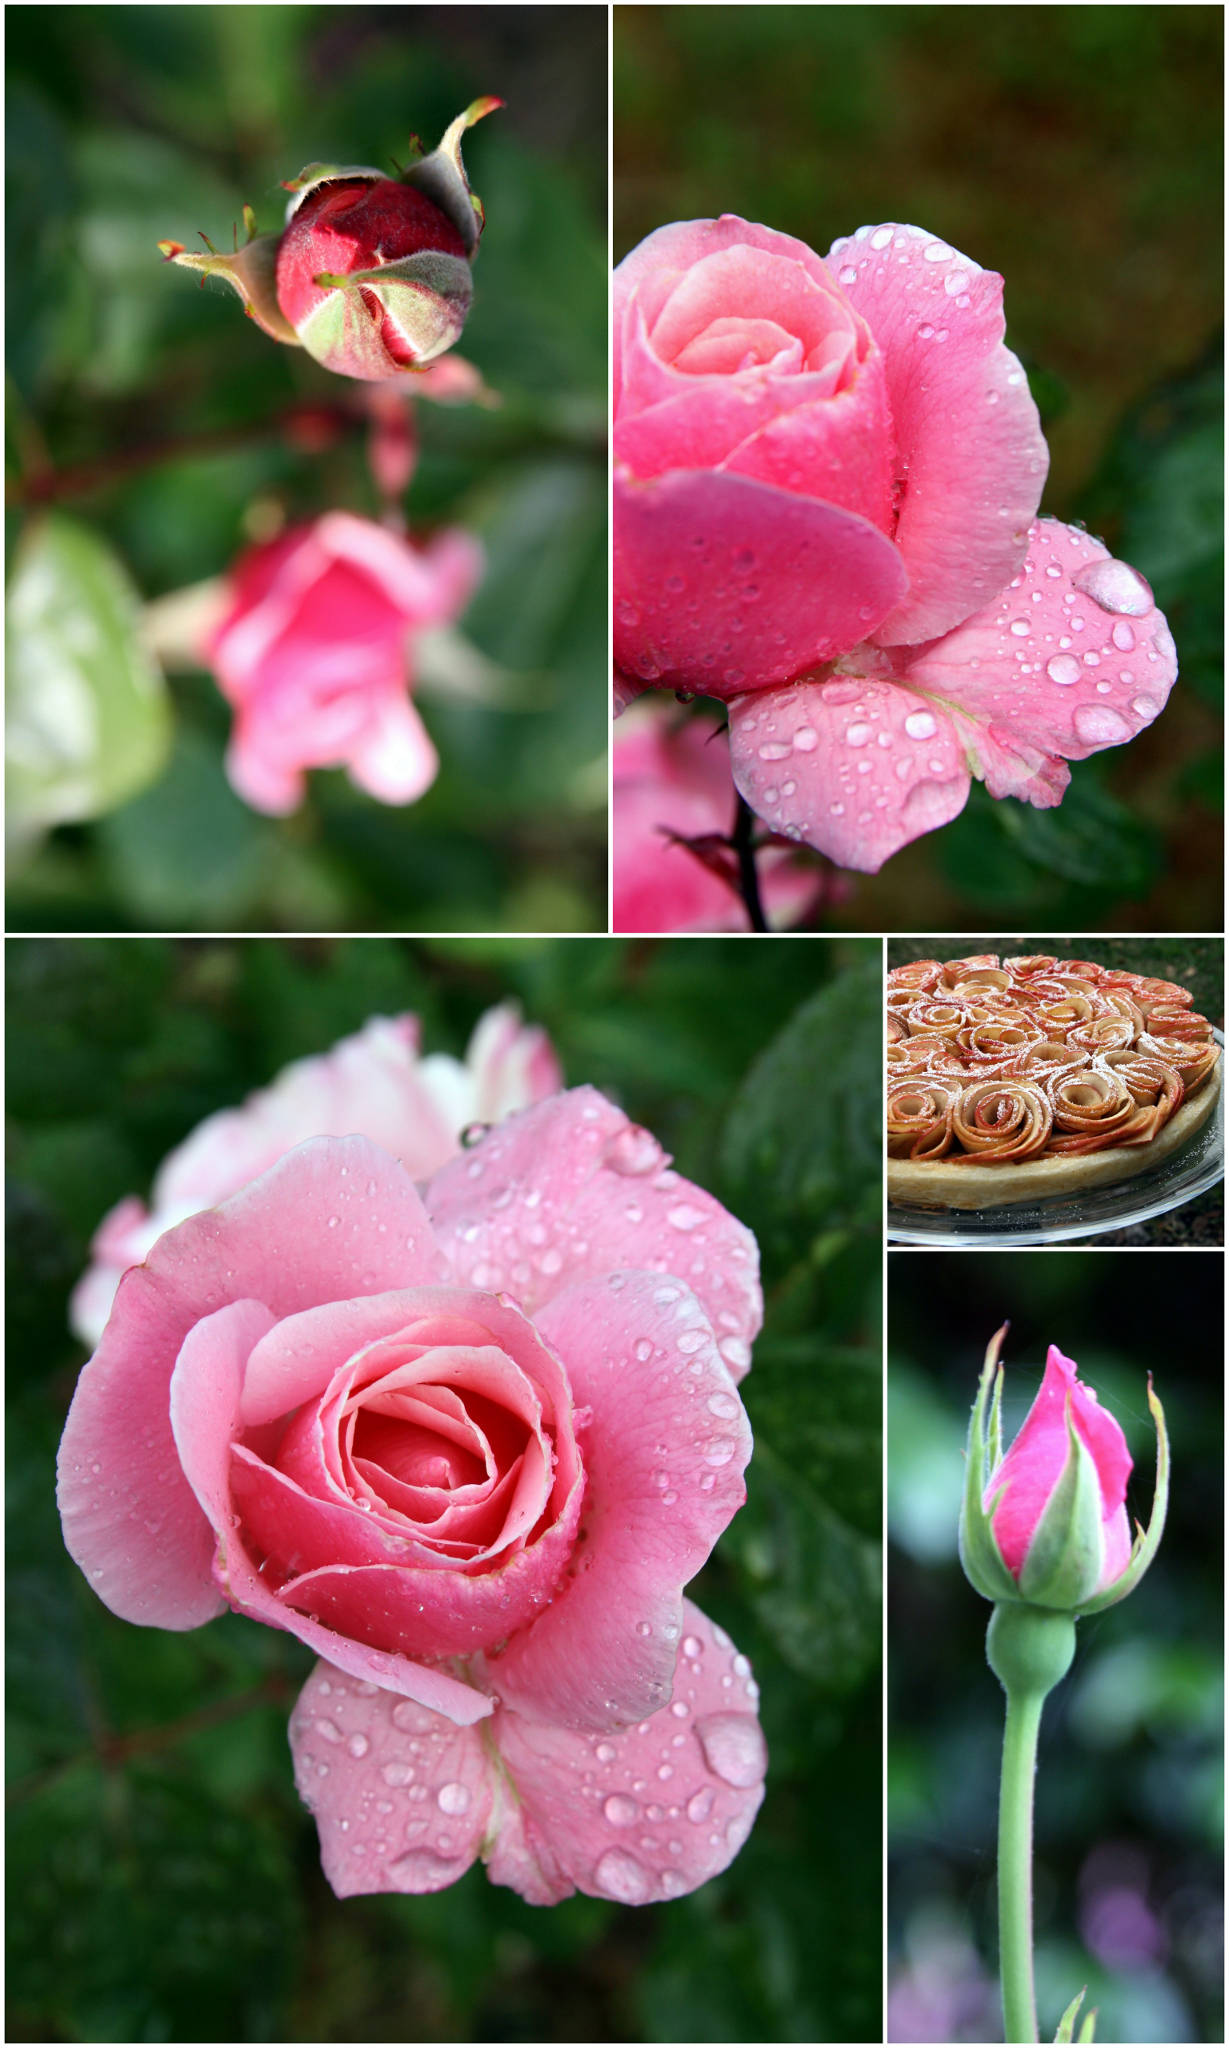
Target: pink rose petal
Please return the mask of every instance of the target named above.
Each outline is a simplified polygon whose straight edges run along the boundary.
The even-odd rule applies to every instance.
[[[540,1902],[552,1902],[576,1890],[630,1905],[680,1897],[728,1866],[746,1838],[762,1799],[767,1756],[756,1713],[757,1694],[747,1661],[697,1608],[685,1600],[671,1701],[636,1728],[582,1735],[501,1709],[491,1729],[520,1804],[520,1829],[508,1845],[502,1829],[487,1856],[490,1878],[534,1897],[526,1888],[526,1851],[532,1858]]]
[[[993,1520],[993,1532],[1007,1568],[1018,1578],[1034,1532],[1068,1458],[1067,1407],[1076,1431],[1093,1455],[1102,1496],[1102,1531],[1105,1553],[1100,1588],[1118,1579],[1130,1558],[1131,1538],[1124,1497],[1132,1463],[1120,1425],[1097,1402],[1096,1395],[1079,1381],[1075,1364],[1051,1344],[1041,1388],[1020,1431],[993,1474],[987,1488],[986,1505],[1006,1486],[1006,1491]]]
[[[711,1196],[673,1171],[658,1142],[592,1088],[578,1088],[507,1118],[474,1148],[442,1169],[430,1183],[424,1198],[439,1239],[459,1280],[478,1288],[507,1291],[531,1317],[565,1286],[624,1267],[679,1274],[700,1300],[721,1342],[723,1360],[737,1379],[746,1369],[762,1312],[755,1239]]]
[[[990,605],[910,660],[904,672],[908,685],[941,698],[952,708],[961,739],[994,797],[1017,796],[1042,807],[1058,802],[1069,778],[1058,757],[1076,761],[1132,738],[1161,712],[1177,673],[1174,641],[1145,581],[1126,564],[1112,560],[1103,544],[1080,529],[1045,518],[1030,527],[1028,557],[1009,586]]]
[[[680,470],[642,481],[616,465],[614,564],[615,601],[614,647],[616,665],[636,679],[722,698],[784,681],[849,649],[873,630],[903,595],[907,581],[897,549],[868,520],[834,505],[726,471]]]
[[[450,1885],[478,1858],[491,1814],[495,1774],[477,1732],[320,1662],[305,1684],[290,1721],[296,1787],[317,1821],[324,1872],[338,1898],[373,1892],[429,1893]]]
[[[865,317],[883,354],[902,490],[895,536],[908,573],[908,594],[872,632],[879,644],[915,643],[945,632],[992,599],[1020,566],[1048,467],[1048,454],[1025,374],[1003,341],[1002,279],[919,228],[886,223],[837,240],[828,256],[856,310]]]
[[[365,1139],[318,1139],[298,1148],[219,1208],[195,1215],[158,1240],[144,1265],[125,1273],[106,1332],[79,1379],[60,1447],[58,1496],[67,1548],[104,1602],[124,1618],[179,1629],[194,1627],[219,1612],[221,1604],[211,1576],[213,1537],[183,1475],[171,1436],[168,1392],[180,1346],[196,1322],[230,1300],[258,1299],[278,1317],[318,1303],[436,1279],[439,1257],[415,1187],[394,1161]]]
[[[632,1271],[571,1287],[539,1310],[538,1325],[566,1364],[577,1405],[592,1415],[581,1437],[587,1488],[571,1574],[536,1621],[485,1662],[499,1698],[523,1714],[573,1727],[605,1728],[644,1717],[666,1700],[678,1645],[681,1589],[699,1569],[746,1494],[742,1476],[751,1448],[750,1426],[702,1309],[683,1284]]]
[[[837,674],[827,680],[741,697],[730,708],[730,745],[735,781],[753,810],[776,831],[818,848],[841,866],[873,873],[903,845],[955,817],[968,799],[969,765],[953,719],[938,705],[885,678]],[[893,657],[884,654],[878,664],[891,672]]]

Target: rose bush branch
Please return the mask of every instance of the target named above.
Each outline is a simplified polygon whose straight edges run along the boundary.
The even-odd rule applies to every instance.
[[[1051,1345],[1041,1389],[1017,1437],[1004,1456],[1001,1423],[1003,1325],[989,1345],[970,1424],[959,1540],[961,1563],[972,1585],[995,1604],[987,1634],[987,1661],[1005,1689],[1006,1713],[999,1814],[998,1863],[1000,1962],[1006,2040],[1016,2043],[1037,2043],[1032,1911],[1033,1811],[1038,1733],[1046,1697],[1066,1674],[1074,1657],[1077,1619],[1115,1604],[1133,1590],[1159,1548],[1168,1503],[1169,1451],[1163,1411],[1148,1379],[1148,1400],[1157,1433],[1157,1471],[1151,1522],[1132,1539],[1124,1499],[1132,1463],[1121,1428],[1077,1377],[1075,1364]],[[1065,2014],[1058,2038],[1070,2040],[1078,1998]],[[1085,2018],[1080,2040],[1092,2039],[1092,2014]]]

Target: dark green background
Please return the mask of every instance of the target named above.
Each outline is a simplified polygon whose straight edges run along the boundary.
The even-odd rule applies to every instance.
[[[267,430],[271,415],[295,401],[353,399],[361,388],[258,332],[229,289],[162,265],[155,243],[168,236],[198,249],[197,228],[224,248],[247,200],[263,233],[281,225],[285,180],[313,160],[380,165],[404,154],[412,129],[430,146],[473,97],[494,92],[508,103],[465,138],[466,163],[488,215],[475,270],[475,304],[460,350],[505,399],[500,411],[418,405],[423,457],[405,502],[413,532],[459,522],[483,538],[488,569],[463,626],[482,653],[512,675],[517,703],[498,707],[425,691],[418,702],[443,762],[439,780],[415,807],[386,807],[355,791],[342,771],[313,772],[306,806],[285,822],[260,818],[232,795],[221,768],[230,710],[204,674],[172,676],[177,741],[166,773],[99,824],[64,827],[11,874],[10,929],[599,930],[606,927],[606,10],[595,7],[204,6],[13,7],[8,16],[10,491],[21,495],[37,470],[128,459],[134,450],[200,435],[217,447],[175,454],[56,500],[56,510],[102,537],[148,599],[221,575],[244,544],[252,506],[298,521],[337,506],[370,516],[378,510],[358,430],[314,454]],[[32,514],[10,521],[10,545]]]
[[[9,1213],[10,2040],[868,2040],[881,2029],[880,1475],[881,1471],[879,944],[859,940],[179,940],[11,940],[8,1071],[13,1142]],[[729,1873],[680,1902],[635,1911],[584,1897],[536,1910],[474,1871],[443,1895],[336,1902],[321,1877],[314,1826],[294,1794],[285,1724],[311,1654],[293,1639],[230,1614],[187,1636],[138,1629],[109,1615],[62,1550],[52,1494],[54,1451],[82,1355],[65,1326],[66,1297],[105,1207],[148,1183],[160,1159],[196,1122],[377,1013],[419,1012],[427,1047],[460,1053],[481,1010],[510,993],[551,1033],[569,1080],[602,1086],[758,1233],[768,1317],[744,1391],[756,1441],[747,1500],[693,1590],[755,1663],[770,1754],[767,1803]]]
[[[990,1254],[891,1252],[889,1265],[889,1961],[894,2039],[960,2041],[999,2040],[994,1851],[1003,1696],[983,1657],[990,1606],[965,1581],[955,1555],[964,1443],[986,1342],[1006,1317],[1012,1324],[1005,1347],[1004,1441],[1014,1435],[1037,1389],[1048,1343],[1058,1344],[1124,1427],[1136,1468],[1128,1489],[1128,1513],[1146,1522],[1151,1508],[1156,1443],[1144,1395],[1150,1370],[1166,1413],[1173,1456],[1170,1510],[1159,1554],[1138,1588],[1119,1605],[1079,1623],[1075,1665],[1045,1707],[1038,1772],[1035,1900],[1040,2037],[1046,2041],[1081,1984],[1098,2010],[1097,2041],[1223,2041],[1221,1769],[1223,1754],[1223,1259],[1213,1252],[1027,1252]],[[1111,1964],[1088,1950],[1084,1914],[1116,1884],[1141,1899],[1158,1927],[1154,1953],[1129,1942]],[[940,1986],[928,2009],[943,2031],[918,2030],[927,1972]]]
[[[960,928],[995,916],[1095,929],[1222,929],[1222,11],[1215,7],[1045,6],[616,7],[614,258],[664,222],[731,211],[800,237],[821,253],[860,224],[901,219],[921,225],[1004,277],[1007,338],[1027,368],[1053,458],[1042,512],[1083,522],[1149,579],[1177,640],[1181,678],[1162,717],[1136,741],[1073,767],[1071,788],[1057,811],[990,799],[978,783],[961,818],[896,855],[877,878],[859,877],[837,921],[859,929]]]

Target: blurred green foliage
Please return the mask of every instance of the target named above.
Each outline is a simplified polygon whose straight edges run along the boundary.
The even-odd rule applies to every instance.
[[[1006,1317],[1004,1440],[1015,1434],[1037,1389],[1047,1344],[1058,1343],[1123,1426],[1135,1466],[1126,1501],[1132,1517],[1148,1520],[1156,1447],[1144,1394],[1149,1370],[1165,1407],[1174,1463],[1169,1516],[1158,1556],[1136,1592],[1118,1606],[1079,1624],[1075,1666],[1046,1705],[1037,1789],[1035,1894],[1038,1992],[1043,2039],[1082,1983],[1098,2010],[1098,2040],[1223,2041],[1222,1805],[1223,1260],[1200,1253],[892,1253],[889,1257],[889,2040],[980,2041],[1000,2039],[993,1861],[1003,1697],[984,1660],[984,1634],[991,1609],[964,1580],[955,1553],[967,1423],[986,1341]]]
[[[858,876],[835,921],[856,929],[962,928],[994,914],[1087,929],[1221,929],[1222,917],[1223,418],[1221,204],[1223,174],[1221,17],[1210,7],[730,6],[615,7],[615,260],[662,223],[732,211],[799,237],[820,252],[862,223],[912,220],[1004,276],[1008,340],[1026,367],[1052,454],[1042,513],[1083,522],[1149,579],[1177,643],[1181,679],[1160,719],[1129,745],[1073,765],[1070,790],[1054,812],[989,797],[978,783],[960,819],[904,849],[875,877]],[[1160,140],[1181,133],[1180,153]]]
[[[857,2040],[879,2036],[881,1950],[879,1154],[877,1150],[879,944],[851,939],[157,939],[13,940],[9,952],[10,1267],[10,2040]],[[484,1007],[511,994],[552,1036],[569,1082],[593,1081],[659,1136],[685,1174],[715,1191],[761,1238],[767,1319],[744,1390],[756,1440],[747,1500],[693,1591],[755,1663],[770,1754],[768,1798],[749,1841],[728,1872],[688,1899],[636,1911],[581,1896],[544,1911],[490,1885],[480,1870],[437,1897],[336,1901],[321,1878],[314,1827],[293,1792],[285,1722],[311,1661],[301,1644],[231,1614],[187,1636],[129,1627],[101,1607],[62,1549],[53,1501],[53,1456],[81,1356],[65,1327],[66,1298],[105,1208],[148,1184],[161,1158],[207,1112],[236,1103],[290,1059],[320,1050],[376,1012],[417,1011],[427,1048],[460,1052]]]
[[[19,503],[51,485],[76,544],[152,599],[222,574],[257,528],[339,507],[372,516],[378,508],[357,426],[313,450],[271,424],[288,405],[353,399],[359,388],[259,333],[224,286],[203,289],[159,264],[156,241],[205,233],[223,247],[246,200],[264,232],[281,224],[282,181],[310,160],[385,164],[417,129],[429,145],[475,95],[495,90],[508,107],[466,139],[466,161],[489,216],[462,351],[504,401],[498,410],[420,404],[421,460],[405,501],[412,532],[457,522],[482,537],[488,568],[462,629],[506,683],[489,702],[462,696],[425,660],[419,702],[444,766],[428,796],[412,809],[378,806],[337,771],[312,774],[308,802],[290,821],[268,821],[233,800],[221,764],[230,712],[202,674],[172,677],[176,744],[168,771],[100,823],[65,824],[12,868],[10,929],[603,929],[605,924],[606,536],[605,14],[596,7],[153,6],[46,7],[14,16],[9,35],[10,485]],[[51,605],[82,603],[82,579],[61,549]],[[49,530],[33,508],[14,521],[28,548]],[[45,801],[30,825],[59,822]]]

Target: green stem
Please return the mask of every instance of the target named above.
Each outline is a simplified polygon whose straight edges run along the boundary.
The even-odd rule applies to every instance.
[[[1032,1896],[1033,1810],[1038,1733],[1045,1694],[1037,1691],[1008,1693],[1000,1791],[998,1851],[998,1888],[1000,1967],[1006,2042],[1034,2044],[1038,2041],[1033,1965]]]

